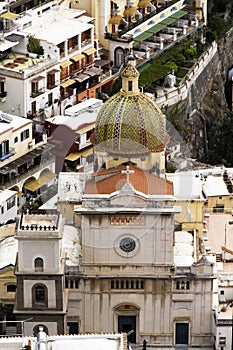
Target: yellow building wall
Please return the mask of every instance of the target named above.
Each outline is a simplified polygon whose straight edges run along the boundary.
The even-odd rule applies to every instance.
[[[213,208],[217,206],[218,205],[224,205],[224,212],[227,213],[232,213],[233,209],[233,195],[230,195],[226,196],[218,196],[208,197],[208,201],[205,206],[206,212],[213,212]]]
[[[177,214],[175,214],[175,224],[182,224],[182,230],[186,231],[187,230],[196,230],[197,236],[197,237],[201,237],[202,236],[203,224],[203,215],[204,201],[177,201],[175,205],[175,206],[179,206],[181,208],[181,212]]]
[[[7,285],[10,284],[15,284],[16,286],[16,277],[14,273],[14,267],[10,267],[0,271],[0,303],[5,304],[14,304],[15,296],[15,292],[7,292]]]

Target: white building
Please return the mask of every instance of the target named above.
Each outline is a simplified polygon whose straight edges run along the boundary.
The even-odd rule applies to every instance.
[[[0,118],[0,194],[1,200],[0,223],[5,223],[10,220],[15,220],[17,212],[17,205],[22,205],[26,199],[23,197],[28,192],[33,193],[41,188],[49,186],[53,184],[56,175],[54,173],[54,157],[46,144],[47,138],[45,134],[33,131],[33,124],[31,120],[10,114],[2,113],[1,111]]]
[[[73,105],[85,98],[96,97],[96,93],[101,92],[103,86],[113,79],[109,71],[103,77],[103,69],[94,66],[95,60],[98,56],[94,33],[94,18],[86,16],[84,10],[74,10],[59,6],[53,1],[31,10],[26,11],[20,15],[5,15],[4,19],[9,28],[4,34],[4,39],[0,44],[1,57],[0,64],[0,108],[6,112],[32,118],[43,124],[45,118],[58,114],[62,114],[65,108]],[[28,45],[32,37],[38,41],[37,43],[41,48],[40,54],[34,54]]]

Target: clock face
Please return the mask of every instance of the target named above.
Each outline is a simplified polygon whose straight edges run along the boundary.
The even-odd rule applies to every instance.
[[[119,245],[121,250],[124,252],[128,253],[133,251],[136,247],[136,241],[132,238],[130,237],[126,237],[121,239]]]
[[[115,241],[115,249],[118,254],[124,257],[131,257],[135,255],[138,251],[139,247],[139,243],[137,238],[131,235],[124,235],[120,237]]]

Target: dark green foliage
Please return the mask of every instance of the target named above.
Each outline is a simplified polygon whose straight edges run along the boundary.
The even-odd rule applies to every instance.
[[[170,162],[166,164],[166,173],[173,173],[177,170],[175,164],[171,162]]]
[[[189,60],[189,59],[193,59],[196,56],[197,52],[196,48],[194,46],[190,46],[190,47],[184,49],[183,54],[185,58]]]
[[[197,52],[193,45],[191,41],[185,41],[177,45],[176,45],[171,49],[165,52],[159,57],[151,61],[149,66],[145,69],[141,69],[141,74],[139,80],[139,85],[144,87],[149,85],[158,80],[162,79],[174,69],[175,74],[178,70],[178,66],[183,63],[184,65],[185,52],[189,59],[196,55]]]
[[[208,30],[206,38],[207,38],[208,42],[214,38],[220,39],[224,37],[226,33],[233,25],[233,1],[231,0],[209,0],[208,3]]]
[[[174,59],[175,62],[177,66],[179,66],[185,63],[186,59],[184,55],[181,53],[180,53],[176,55]]]
[[[44,54],[44,50],[42,46],[40,45],[40,41],[33,36],[29,36],[28,41],[27,48],[28,52],[37,54],[38,55],[42,55]]]

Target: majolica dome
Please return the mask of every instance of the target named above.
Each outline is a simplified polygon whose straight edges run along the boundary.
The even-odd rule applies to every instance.
[[[93,143],[97,145],[98,149],[106,151],[110,153],[122,155],[144,154],[149,152],[163,149],[165,141],[165,120],[164,116],[158,107],[151,98],[139,91],[138,86],[138,82],[139,74],[130,58],[122,73],[122,90],[116,94],[104,103],[100,110],[96,121],[94,138]]]

